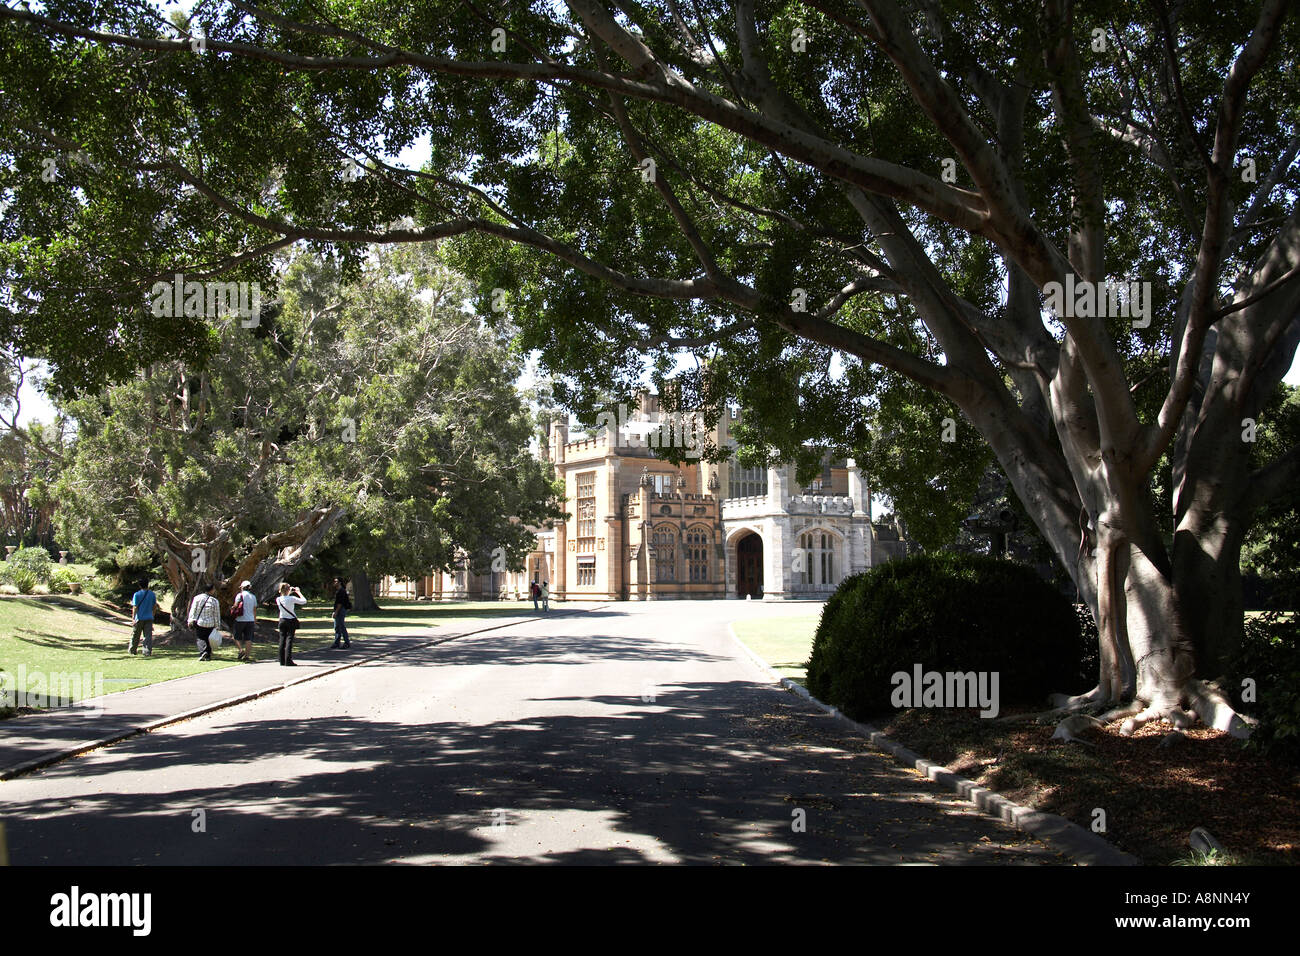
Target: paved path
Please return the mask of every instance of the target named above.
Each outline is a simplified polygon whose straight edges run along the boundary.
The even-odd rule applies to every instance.
[[[873,752],[799,699],[773,687],[730,638],[726,622],[751,615],[808,614],[810,606],[731,602],[624,604],[534,621],[392,656],[156,731],[0,784],[0,803],[13,864],[177,864],[531,862],[598,863],[916,863],[1065,862],[1047,847],[950,799],[941,789]]]
[[[71,707],[0,722],[0,779],[11,777],[75,751],[120,738],[135,731],[150,729],[178,716],[197,712],[234,699],[276,691],[288,686],[313,679],[355,661],[401,651],[464,634],[530,620],[531,614],[515,617],[486,618],[478,622],[457,622],[447,626],[416,628],[407,636],[359,637],[351,650],[320,650],[295,654],[297,668],[280,668],[275,644],[257,644],[255,664],[228,667],[87,699]],[[146,658],[138,657],[141,669],[150,666]]]

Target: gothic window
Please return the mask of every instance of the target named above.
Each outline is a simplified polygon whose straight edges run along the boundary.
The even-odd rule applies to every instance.
[[[688,563],[688,574],[690,582],[707,582],[709,578],[709,552],[712,542],[711,532],[707,528],[697,526],[688,531],[686,535],[686,551]]]
[[[594,487],[595,483],[595,472],[583,472],[577,476],[577,553],[590,554],[595,552],[596,503]]]
[[[812,552],[813,534],[805,533],[800,536],[799,543],[799,551],[797,569],[794,575],[795,583],[807,586],[813,584]]]
[[[677,532],[673,526],[662,526],[653,532],[653,544],[656,556],[656,582],[672,582],[676,581],[675,548]]]
[[[673,494],[675,490],[674,474],[656,473],[651,475],[652,482],[655,494],[663,496]]]
[[[799,539],[800,559],[799,570],[793,574],[795,583],[810,587],[830,588],[836,584],[835,560],[836,540],[835,536],[822,532],[804,532]]]
[[[728,472],[728,498],[735,498],[757,496],[767,495],[767,469],[762,467],[743,468],[733,463]]]

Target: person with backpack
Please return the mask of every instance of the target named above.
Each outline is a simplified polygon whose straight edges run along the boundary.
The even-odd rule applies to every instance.
[[[537,580],[534,579],[530,586],[530,592],[534,605],[534,609],[535,611],[539,610],[539,600],[541,596],[541,590]]]
[[[189,626],[195,631],[199,661],[212,661],[211,635],[221,622],[220,607],[219,601],[212,594],[214,587],[210,582],[199,586],[198,592],[192,601],[187,616]]]
[[[129,654],[135,655],[142,640],[144,657],[151,657],[154,616],[158,596],[148,586],[147,580],[142,580],[139,589],[132,597],[132,635],[129,647]]]
[[[279,612],[280,650],[280,666],[297,666],[292,659],[292,642],[299,623],[295,608],[307,603],[300,590],[286,583],[281,583],[276,603]]]
[[[334,601],[333,616],[335,637],[332,649],[350,649],[350,640],[345,621],[347,611],[352,610],[352,604],[345,585],[342,579],[336,577],[333,582],[336,589]]]
[[[234,620],[233,637],[239,652],[238,660],[253,663],[252,653],[255,630],[257,600],[251,589],[251,582],[246,580],[242,584],[232,607],[231,615]]]

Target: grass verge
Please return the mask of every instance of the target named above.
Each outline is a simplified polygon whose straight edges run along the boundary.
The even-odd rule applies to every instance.
[[[736,621],[731,624],[737,637],[752,651],[765,661],[780,675],[802,684],[807,680],[805,667],[811,653],[813,640],[820,618],[820,614],[814,615]]]

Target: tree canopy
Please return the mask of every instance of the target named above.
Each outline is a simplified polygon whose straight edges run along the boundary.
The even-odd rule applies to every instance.
[[[106,558],[126,545],[135,547],[141,562],[161,554],[181,608],[197,582],[217,579],[229,592],[247,577],[263,597],[342,528],[349,529],[349,560],[373,574],[417,575],[464,564],[486,571],[495,552],[503,564],[518,567],[535,542],[527,526],[558,514],[544,464],[530,455],[531,422],[513,387],[519,365],[504,341],[467,308],[464,287],[425,246],[376,254],[353,282],[343,282],[330,264],[306,253],[289,261],[280,285],[284,299],[249,330],[234,316],[217,326],[219,349],[201,360],[155,362],[143,375],[65,404],[77,434],[55,488],[60,539],[91,558]]]
[[[363,245],[450,239],[484,306],[506,313],[577,397],[632,390],[646,358],[684,403],[712,408],[733,399],[749,409],[751,452],[811,463],[821,448],[867,456],[876,441],[921,454],[969,488],[988,450],[1099,620],[1099,686],[1065,707],[1118,706],[1133,726],[1157,717],[1232,724],[1225,700],[1211,685],[1241,631],[1240,544],[1261,505],[1293,491],[1300,454],[1294,444],[1259,462],[1251,441],[1300,340],[1300,235],[1296,63],[1300,32],[1285,0],[1132,4],[1109,0],[916,0],[633,0],[511,4],[202,0],[177,24],[148,2],[0,7],[0,106],[14,137],[0,185],[6,334],[30,354],[49,356],[65,389],[129,371],[152,349],[178,354],[216,345],[210,320],[160,321],[140,305],[150,284],[175,272],[270,280],[268,254],[297,241],[330,246],[352,265]],[[391,158],[427,135],[432,158],[422,170],[399,169]],[[679,371],[683,350],[700,361]]]

